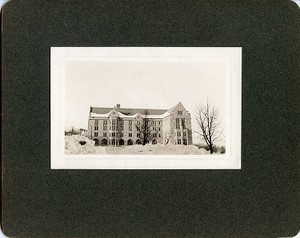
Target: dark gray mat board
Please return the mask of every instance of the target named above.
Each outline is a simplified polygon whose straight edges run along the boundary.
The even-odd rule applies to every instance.
[[[107,1],[54,0],[50,1],[14,0],[5,5],[2,11],[2,111],[3,115],[2,136],[2,227],[5,234],[12,237],[224,237],[272,237],[295,236],[299,230],[300,208],[299,194],[300,116],[299,15],[299,8],[295,3],[287,1]],[[144,46],[169,47],[242,47],[242,170],[160,170],[111,171],[97,170],[50,170],[50,50],[52,46],[73,47]]]

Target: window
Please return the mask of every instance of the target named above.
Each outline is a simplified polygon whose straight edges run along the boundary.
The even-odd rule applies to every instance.
[[[183,139],[183,145],[187,145],[187,139]]]
[[[157,129],[160,131],[160,128]]]
[[[158,137],[161,137],[161,134],[158,134]]]
[[[180,145],[181,145],[181,139],[177,139],[177,144]]]
[[[129,121],[129,126],[132,126],[132,121]]]
[[[184,131],[183,134],[183,136],[186,136],[186,131]]]
[[[121,132],[119,132],[118,135],[119,137],[123,137],[123,133]]]
[[[181,132],[179,132],[181,131],[177,132],[177,137],[180,137],[181,136]]]
[[[176,129],[180,129],[180,119],[178,118],[176,118]]]
[[[97,131],[98,129],[98,124],[96,127],[96,124],[94,130]]]
[[[118,124],[118,130],[123,130],[123,122],[120,118],[117,122]]]
[[[103,133],[103,137],[107,137],[107,133]]]
[[[98,137],[98,132],[95,132],[94,135],[96,137]]]
[[[185,119],[181,119],[182,127],[182,129],[186,129],[185,123]]]
[[[112,120],[112,130],[116,130],[116,120]]]
[[[137,137],[140,137],[140,133],[137,133]]]
[[[132,133],[130,133],[129,132],[128,137],[132,137]]]
[[[107,120],[104,120],[103,123],[103,130],[107,130]]]
[[[112,137],[115,137],[116,135],[117,134],[113,132],[112,135]]]
[[[132,126],[129,126],[129,131],[132,131]]]
[[[179,110],[178,113],[178,115],[182,115],[183,114],[182,111]]]
[[[95,125],[98,125],[98,120],[95,120]]]

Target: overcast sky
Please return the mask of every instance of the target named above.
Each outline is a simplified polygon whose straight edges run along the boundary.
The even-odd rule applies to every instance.
[[[66,128],[74,127],[79,128],[87,128],[89,110],[90,106],[103,107],[111,107],[121,103],[121,107],[132,108],[156,108],[167,109],[172,107],[181,102],[191,114],[192,118],[192,125],[193,129],[197,129],[197,125],[195,119],[195,112],[199,104],[206,103],[207,99],[219,109],[220,117],[225,121],[225,101],[226,93],[225,89],[226,81],[226,66],[223,62],[211,61],[182,61],[179,60],[175,61],[68,61],[65,65],[65,124]],[[199,142],[194,132],[194,142]]]

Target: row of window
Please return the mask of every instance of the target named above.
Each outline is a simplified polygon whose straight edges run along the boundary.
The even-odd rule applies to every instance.
[[[122,146],[125,145],[142,144],[140,140],[139,139],[134,142],[133,140],[129,139],[127,142],[122,139],[112,139],[106,140],[108,139],[102,139],[100,142],[98,139],[94,139],[95,143],[96,146],[101,145],[101,146],[114,145]],[[157,140],[155,139],[154,139],[150,142],[153,144],[157,144]]]
[[[115,129],[120,130],[124,130],[124,127],[122,126],[117,126],[113,125],[108,128],[111,130],[117,130]],[[97,125],[95,125],[94,128],[95,131],[99,130],[99,126]],[[128,130],[131,131],[132,131],[132,126],[129,125]],[[107,130],[107,126],[103,126],[103,129],[104,131]],[[162,130],[160,129],[162,128],[158,128],[158,131]],[[154,130],[155,130],[155,128],[151,128]]]
[[[109,136],[110,137],[124,137],[124,133],[120,132],[116,133],[112,132],[114,133],[103,133],[103,137],[107,137],[108,134]],[[94,133],[94,137],[98,137],[100,134],[101,133],[95,132]],[[128,133],[128,137],[132,137],[133,135],[133,133]],[[155,132],[153,135],[154,138],[157,137],[157,135]],[[136,136],[139,137],[140,137],[140,133],[137,133]],[[158,138],[159,137],[161,137],[161,134],[158,134]]]
[[[176,129],[186,129],[186,123],[184,118],[176,118]]]
[[[107,125],[107,120],[103,120],[103,125]],[[95,120],[95,125],[98,125],[99,121],[100,120]]]
[[[177,139],[177,144],[179,145],[184,144],[182,145],[187,145],[187,139]]]
[[[177,133],[177,137],[181,137],[181,132],[179,130]],[[183,130],[183,133],[182,133],[184,137],[187,135],[185,130],[184,132]]]
[[[124,121],[123,120],[119,120],[115,119],[110,121],[113,122],[110,124],[115,125],[124,125]],[[95,125],[98,125],[99,123],[99,121],[103,121],[103,125],[107,125],[108,124],[108,120],[95,120]],[[157,121],[159,122],[152,120],[150,121],[151,125],[156,126],[158,122],[159,127],[161,125],[161,121]],[[132,126],[132,122],[134,121],[130,120],[128,122],[129,126]],[[136,121],[138,126],[139,124],[140,126],[140,122],[142,121]]]
[[[98,125],[95,125],[94,128],[95,131],[98,131],[99,129]],[[103,130],[107,130],[107,126],[103,126]]]

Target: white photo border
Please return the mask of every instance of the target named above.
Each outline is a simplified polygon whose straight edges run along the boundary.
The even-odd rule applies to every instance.
[[[50,159],[51,169],[241,169],[241,123],[242,101],[242,47],[51,47],[50,91],[51,117],[51,152]],[[188,61],[221,61],[225,62],[227,66],[226,85],[226,117],[225,121],[226,129],[226,153],[219,155],[106,155],[97,154],[93,155],[66,155],[64,152],[64,117],[65,77],[64,66],[66,61],[106,61],[104,60],[117,61],[143,60],[152,61],[171,61],[175,60]]]

